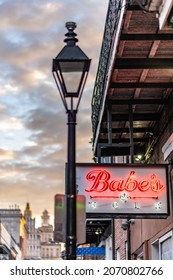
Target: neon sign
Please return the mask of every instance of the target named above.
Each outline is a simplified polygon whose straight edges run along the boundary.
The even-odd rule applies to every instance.
[[[86,176],[87,180],[89,181],[93,181],[93,185],[88,189],[86,187],[85,191],[90,192],[94,191],[99,192],[103,192],[107,190],[108,188],[112,191],[117,191],[115,190],[121,191],[125,190],[129,192],[130,192],[134,191],[137,187],[141,192],[146,192],[150,187],[152,191],[156,192],[160,192],[164,187],[160,182],[160,181],[155,174],[151,175],[149,180],[144,180],[138,181],[134,179],[135,171],[130,171],[130,174],[129,174],[127,179],[125,180],[119,179],[121,180],[113,180],[109,181],[111,177],[109,172],[105,170],[91,170]]]
[[[146,216],[151,217],[165,218],[169,215],[168,194],[167,165],[134,165],[100,164],[77,164],[76,172],[77,174],[77,187],[80,195],[85,195],[86,199],[86,211],[90,217],[101,217],[110,216],[127,217],[131,216],[142,217]]]

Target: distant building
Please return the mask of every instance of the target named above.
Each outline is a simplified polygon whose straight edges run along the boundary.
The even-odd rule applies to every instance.
[[[40,240],[40,236],[38,232],[38,229],[36,229],[35,224],[35,218],[32,218],[32,212],[30,208],[30,204],[28,203],[26,203],[26,207],[24,212],[24,216],[26,221],[26,225],[28,233],[27,243],[26,254],[25,259],[33,259],[37,260],[41,258],[41,253],[40,255],[41,249]]]
[[[61,246],[60,244],[55,242],[53,238],[54,238],[54,234],[53,227],[50,223],[50,218],[49,214],[47,210],[44,210],[42,216],[41,215],[42,221],[42,226],[38,228],[39,234],[40,234],[41,248],[41,259],[47,259],[51,260],[60,259],[61,251]]]
[[[26,249],[27,235],[26,222],[23,215],[22,214],[20,209],[16,206],[15,206],[10,209],[0,209],[0,218],[1,222],[7,231],[12,237],[15,241],[16,244],[20,247],[21,251],[21,259],[25,259],[24,258],[26,254]]]
[[[64,195],[62,194],[59,194],[55,195],[54,213],[54,240],[57,242],[65,242],[63,226],[64,216]]]
[[[21,251],[19,247],[13,238],[6,229],[2,223],[0,223],[0,260],[20,260],[21,258]]]

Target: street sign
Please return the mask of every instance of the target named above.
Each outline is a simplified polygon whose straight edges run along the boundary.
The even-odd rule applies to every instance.
[[[78,255],[104,255],[105,253],[105,247],[78,247],[76,253]]]
[[[77,164],[76,171],[77,176],[76,180],[80,196],[83,195],[86,197],[86,212],[88,217],[115,217],[156,218],[165,218],[169,215],[168,182],[168,176],[167,165],[136,165],[121,164],[123,165],[113,164],[88,164],[83,163]]]

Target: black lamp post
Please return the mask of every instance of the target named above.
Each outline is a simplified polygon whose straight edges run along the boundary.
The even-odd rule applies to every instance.
[[[69,30],[65,35],[66,37],[64,41],[66,44],[59,54],[53,60],[52,70],[54,78],[67,114],[68,114],[68,134],[67,163],[66,176],[65,193],[66,227],[66,259],[70,260],[76,259],[76,191],[76,132],[75,128],[76,122],[76,116],[82,94],[89,70],[91,60],[87,57],[84,53],[76,44],[78,42],[77,35],[74,31],[76,27],[76,23],[72,22],[67,22],[65,27]]]

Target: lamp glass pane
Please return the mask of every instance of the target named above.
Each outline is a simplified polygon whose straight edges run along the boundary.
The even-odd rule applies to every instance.
[[[84,65],[86,64],[82,61],[61,61],[63,62],[59,62],[59,64],[64,81],[67,93],[74,94],[72,93],[76,94],[78,91],[81,79],[84,69]]]
[[[62,73],[64,80],[65,85],[66,87],[67,93],[77,93],[79,86],[81,78],[82,73],[80,72],[65,72],[63,73]]]
[[[61,72],[83,72],[85,64],[85,62],[83,61],[63,61],[61,62],[60,60],[59,64],[61,69]]]

